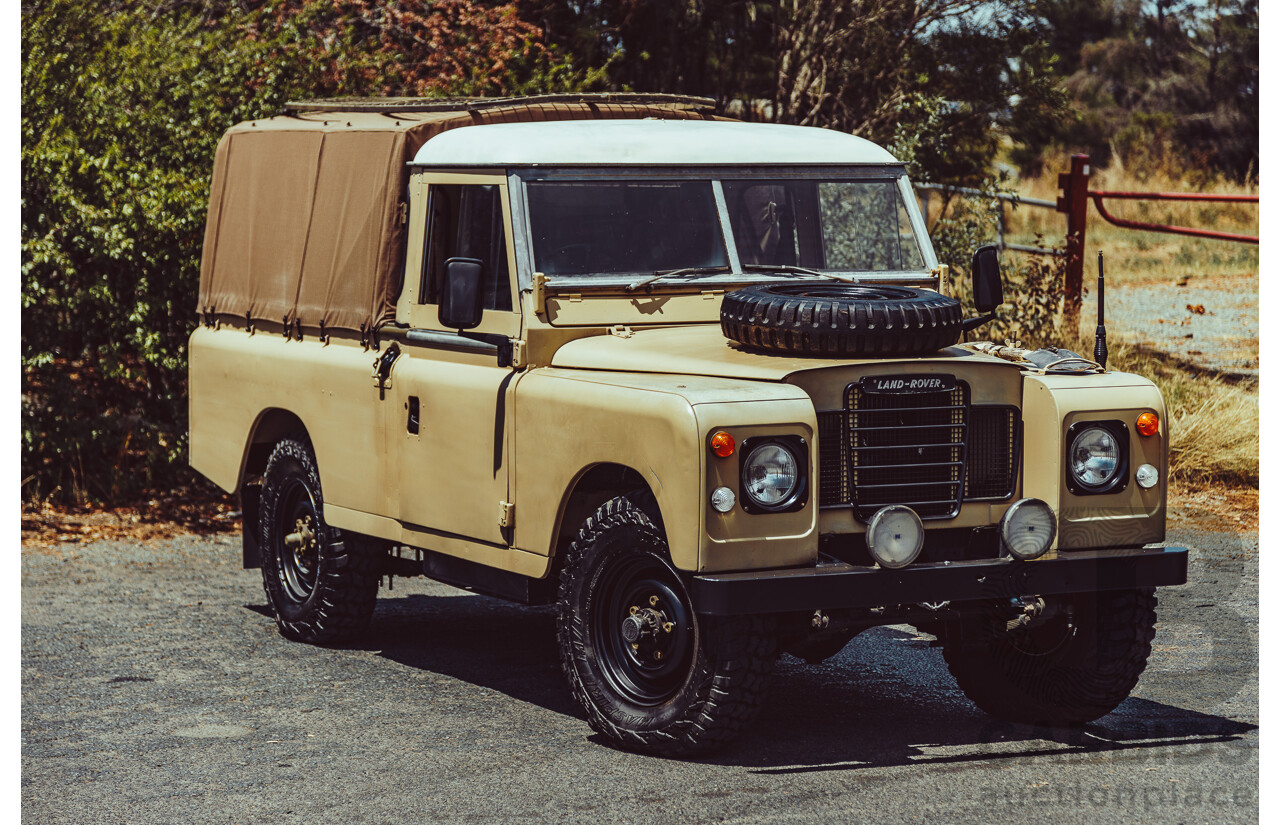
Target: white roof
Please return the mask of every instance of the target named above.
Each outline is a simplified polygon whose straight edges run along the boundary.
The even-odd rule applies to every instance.
[[[796,165],[899,164],[893,156],[872,142],[845,133],[811,127],[722,121],[630,119],[485,124],[448,130],[428,140],[417,153],[413,164],[428,166],[570,166],[593,165],[619,166],[638,165]]]

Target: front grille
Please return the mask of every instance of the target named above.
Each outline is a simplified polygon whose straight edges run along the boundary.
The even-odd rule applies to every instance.
[[[1006,406],[972,406],[970,414],[965,492],[965,500],[1002,500],[1012,496],[1016,475],[1019,439],[1019,417],[1017,408]]]
[[[891,394],[867,393],[857,382],[847,387],[844,410],[819,413],[819,498],[821,506],[852,506],[858,519],[865,520],[882,507],[893,503],[911,507],[923,519],[954,518],[964,498],[991,499],[1010,497],[1016,472],[1018,435],[1016,407],[970,406],[968,385],[957,381],[954,388],[935,392]]]

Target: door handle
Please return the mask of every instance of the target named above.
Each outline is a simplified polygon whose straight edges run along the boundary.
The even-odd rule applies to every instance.
[[[418,396],[410,396],[406,404],[408,410],[407,423],[407,431],[411,434],[418,434],[420,427],[420,404]]]

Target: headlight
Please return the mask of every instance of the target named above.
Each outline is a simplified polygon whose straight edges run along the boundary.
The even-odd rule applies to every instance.
[[[1072,426],[1068,432],[1069,442],[1067,457],[1071,492],[1076,493],[1093,493],[1112,492],[1118,483],[1122,484],[1128,446],[1127,430],[1121,422],[1089,422]]]
[[[806,455],[801,439],[788,438],[748,439],[741,454],[745,455],[741,467],[741,485],[744,507],[749,512],[778,512],[796,509],[803,505],[805,462]]]

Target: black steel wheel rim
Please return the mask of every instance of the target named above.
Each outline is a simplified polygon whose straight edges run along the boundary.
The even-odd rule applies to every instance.
[[[277,563],[277,571],[283,595],[291,602],[298,605],[305,603],[314,592],[318,577],[320,540],[318,511],[312,493],[301,479],[290,478],[281,491],[272,543]]]
[[[614,561],[596,581],[597,592],[590,624],[593,646],[597,653],[602,675],[614,692],[633,704],[649,707],[660,705],[675,696],[687,681],[693,659],[695,631],[692,609],[682,585],[672,570],[656,557],[639,555]],[[638,621],[635,616],[645,619],[648,626],[634,642],[625,635],[625,626],[630,619],[633,629]]]

